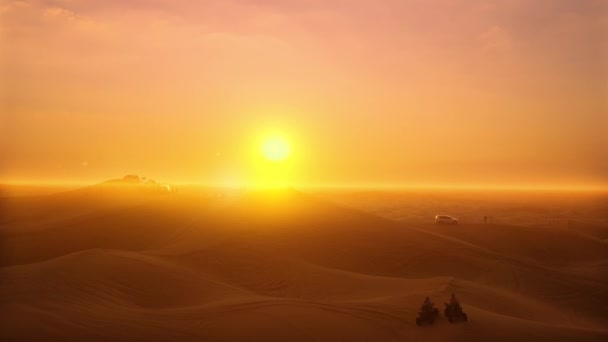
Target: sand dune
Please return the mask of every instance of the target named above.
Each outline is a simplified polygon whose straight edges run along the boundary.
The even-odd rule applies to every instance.
[[[608,310],[599,303],[608,303],[608,246],[603,240],[604,225],[592,225],[588,231],[565,227],[463,224],[455,228],[392,220],[333,204],[320,198],[291,191],[222,195],[193,191],[167,195],[150,194],[131,188],[92,187],[58,194],[2,198],[0,273],[0,334],[3,340],[36,340],[52,338],[66,340],[318,340],[329,341],[476,340],[605,340],[608,336]],[[453,291],[458,294],[471,320],[465,324],[452,325],[442,318],[434,326],[417,327],[414,322],[419,304],[429,294],[441,309]]]

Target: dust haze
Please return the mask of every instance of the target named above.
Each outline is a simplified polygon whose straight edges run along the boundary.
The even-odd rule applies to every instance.
[[[279,341],[289,340],[350,341],[444,340],[504,341],[537,339],[596,341],[607,339],[608,310],[602,304],[608,300],[608,193],[600,192],[375,191],[335,190],[300,191],[295,189],[255,190],[173,186],[125,178],[77,189],[3,186],[1,201],[0,310],[2,314],[1,333],[3,340],[196,340],[229,341],[254,340]],[[468,321],[450,323],[442,308],[455,293]],[[422,302],[428,296],[440,313],[431,324],[416,324]],[[434,224],[435,213],[458,216],[459,224]]]

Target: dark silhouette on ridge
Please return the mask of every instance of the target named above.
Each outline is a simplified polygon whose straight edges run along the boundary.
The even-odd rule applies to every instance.
[[[464,313],[455,294],[451,295],[450,303],[445,303],[445,307],[444,314],[448,319],[450,323],[464,322],[468,321],[468,317],[466,313]]]
[[[426,298],[418,312],[419,316],[416,320],[416,324],[420,326],[424,324],[433,324],[435,320],[438,316],[439,312],[437,308],[435,308],[433,303],[428,296]]]

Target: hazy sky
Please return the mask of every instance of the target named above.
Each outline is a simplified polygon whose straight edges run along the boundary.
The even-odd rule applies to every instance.
[[[278,166],[291,183],[468,184],[608,185],[608,1],[600,0],[458,0],[215,0],[160,0],[144,1],[102,0],[14,1],[0,0],[0,181],[98,181],[133,173],[173,182],[256,181]],[[288,162],[270,167],[258,159],[260,139],[277,132],[290,141],[292,152]]]

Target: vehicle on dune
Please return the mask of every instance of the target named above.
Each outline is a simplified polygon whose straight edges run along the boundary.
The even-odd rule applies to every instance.
[[[427,324],[433,324],[439,315],[439,312],[437,308],[435,308],[433,302],[427,296],[421,307],[418,313],[419,317],[416,318],[416,324],[419,326]]]
[[[463,312],[462,308],[459,303],[459,302],[453,293],[451,297],[450,303],[445,303],[445,307],[444,314],[448,319],[450,323],[467,322],[468,318],[467,314]]]
[[[458,224],[458,219],[447,215],[436,215],[435,218],[435,223],[438,224],[450,224],[454,225]]]

